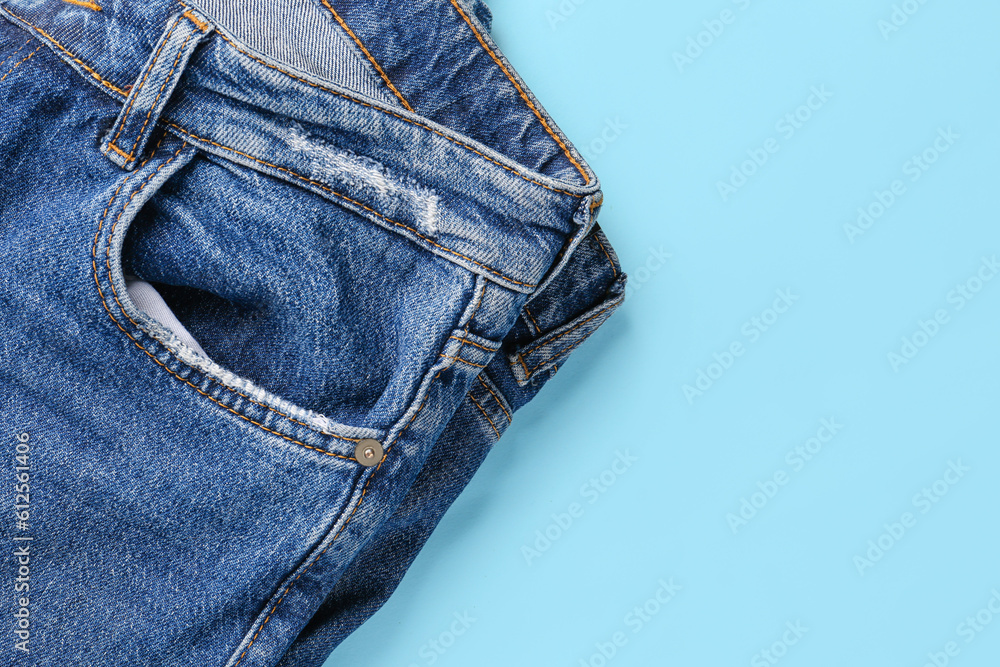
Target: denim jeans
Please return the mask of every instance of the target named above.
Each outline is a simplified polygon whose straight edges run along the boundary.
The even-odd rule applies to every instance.
[[[469,0],[347,2],[342,0],[2,0],[0,8],[0,406],[11,514],[0,524],[5,543],[1,664],[80,666],[316,666],[387,599],[439,520],[521,408],[622,301],[626,277],[596,219],[603,199],[597,179],[489,38],[489,9]]]

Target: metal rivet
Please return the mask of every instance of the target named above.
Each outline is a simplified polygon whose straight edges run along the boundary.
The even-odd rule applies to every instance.
[[[378,464],[383,457],[384,453],[382,445],[379,441],[372,439],[362,439],[357,444],[355,450],[355,459],[362,465],[366,467],[372,467]]]

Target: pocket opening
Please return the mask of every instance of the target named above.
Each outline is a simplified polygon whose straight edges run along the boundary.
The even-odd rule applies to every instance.
[[[303,190],[253,172],[222,168],[207,159],[189,159],[136,201],[113,213],[117,223],[108,233],[108,285],[127,319],[142,333],[128,335],[161,346],[148,354],[178,378],[216,403],[293,442],[303,441],[303,432],[312,430],[327,446],[332,438],[347,441],[382,436],[406,409],[413,388],[460,317],[473,290],[474,274],[417,248],[403,238]],[[150,284],[179,324],[205,355],[129,296],[126,273]],[[334,443],[350,457],[354,452],[349,442]]]

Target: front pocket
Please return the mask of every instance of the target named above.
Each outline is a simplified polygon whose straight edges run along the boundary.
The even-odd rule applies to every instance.
[[[283,437],[352,454],[352,442],[386,433],[405,413],[425,372],[434,364],[471,299],[475,282],[473,274],[420,248],[408,240],[306,190],[237,165],[216,162],[189,148],[167,150],[171,139],[110,205],[104,223],[106,270],[97,272],[120,326],[130,338],[141,339],[151,359],[210,401]],[[154,286],[174,315],[208,355],[204,358],[134,305],[125,291],[124,276],[130,274]]]

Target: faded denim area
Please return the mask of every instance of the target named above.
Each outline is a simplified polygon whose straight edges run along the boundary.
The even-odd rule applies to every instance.
[[[317,666],[388,598],[429,535],[520,409],[621,302],[625,278],[610,243],[595,223],[602,199],[597,179],[514,72],[488,36],[489,12],[481,2],[284,2],[299,18],[280,24],[279,12],[215,0],[202,7],[170,1],[75,3],[58,0],[4,0],[0,5],[0,428],[12,450],[19,436],[30,442],[30,517],[22,526],[0,523],[4,544],[29,544],[29,604],[5,597],[0,610],[6,619],[25,605],[28,653],[0,642],[0,664],[52,666]],[[129,295],[138,280],[148,289],[139,304],[164,303],[171,318],[145,313]],[[383,456],[368,466],[355,448],[375,439]],[[289,44],[290,24],[303,39]]]

